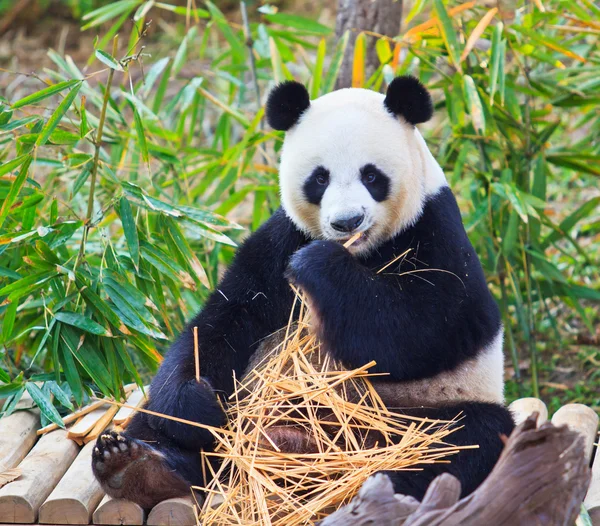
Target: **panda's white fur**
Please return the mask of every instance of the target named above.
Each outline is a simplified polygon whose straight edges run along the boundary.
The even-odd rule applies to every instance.
[[[393,115],[384,107],[384,95],[363,89],[342,89],[313,100],[295,125],[287,131],[281,153],[280,180],[282,205],[297,227],[316,239],[343,240],[349,238],[330,228],[331,218],[340,215],[350,215],[355,211],[365,211],[365,220],[357,231],[368,231],[368,239],[349,248],[357,254],[367,253],[414,223],[421,214],[426,198],[435,194],[448,184],[442,169],[431,153],[418,129],[400,116]],[[457,368],[426,379],[398,383],[374,382],[383,399],[391,406],[435,405],[453,400],[504,403],[503,358],[503,331],[501,327],[490,345],[480,350],[475,358],[464,362]],[[360,167],[373,162],[391,179],[390,196],[382,202],[375,201],[360,180]],[[303,192],[303,185],[314,169],[322,164],[330,171],[330,181],[319,206],[308,203]]]
[[[355,247],[355,252],[366,252],[410,225],[419,217],[426,196],[434,194],[447,183],[443,171],[430,152],[417,128],[386,110],[382,94],[367,89],[342,89],[323,96],[311,102],[310,108],[302,114],[298,123],[287,132],[281,154],[280,181],[282,203],[287,213],[298,227],[314,238],[339,239],[341,235],[330,227],[330,218],[338,214],[364,209],[366,218],[358,231],[369,231],[368,242]],[[380,203],[373,199],[358,177],[360,167],[373,162],[391,179],[390,198]],[[331,174],[331,180],[319,208],[306,202],[302,189],[305,180],[318,165],[325,165]]]

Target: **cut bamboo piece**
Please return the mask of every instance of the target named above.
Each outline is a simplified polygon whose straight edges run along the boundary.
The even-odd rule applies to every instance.
[[[528,398],[522,398],[516,400],[509,405],[509,409],[513,415],[516,425],[518,425],[525,420],[529,416],[535,412],[539,413],[537,420],[537,424],[538,426],[548,420],[548,411],[545,403],[537,398],[530,397]]]
[[[73,439],[78,438],[82,438],[92,431],[98,422],[105,414],[108,410],[110,406],[103,404],[101,406],[88,413],[79,419],[68,431],[68,438]]]
[[[9,469],[16,467],[31,449],[37,440],[36,431],[40,423],[39,412],[33,411],[18,411],[7,417],[0,419],[0,472]]]
[[[105,494],[92,472],[91,461],[94,444],[90,443],[84,447],[58,484],[40,508],[39,519],[39,524],[89,524],[93,512],[96,508]]]
[[[147,526],[194,526],[197,524],[196,515],[194,509],[194,504],[191,497],[185,498],[176,498],[165,500],[154,507],[149,514],[147,522]]]
[[[93,523],[100,525],[125,525],[140,526],[144,524],[145,513],[143,509],[136,503],[122,499],[114,499],[108,496],[105,496],[96,510],[93,514]]]
[[[594,526],[600,525],[600,446],[596,446],[595,455],[592,468],[592,478],[588,492],[584,501],[584,503]],[[600,436],[596,435],[596,443],[600,442]]]
[[[98,420],[94,427],[86,437],[82,440],[85,444],[96,440],[99,435],[104,431],[111,422],[118,410],[118,406],[110,406],[103,416]]]
[[[585,446],[586,458],[590,459],[594,442],[596,438],[598,430],[599,418],[595,411],[588,407],[582,404],[567,404],[559,409],[552,417],[552,423],[557,426],[566,424],[572,429],[580,433],[585,438]]]
[[[67,439],[67,432],[63,430],[57,430],[42,437],[36,445],[20,464],[19,468],[22,473],[21,477],[0,489],[0,516],[3,522],[10,523],[33,523],[37,516],[38,509],[51,492],[75,458],[79,450],[78,446],[71,441]]]
[[[118,411],[116,415],[113,420],[114,425],[124,427],[131,418],[135,414],[135,410],[125,407],[121,407]],[[127,399],[126,404],[133,407],[140,407],[146,400],[144,392],[140,389],[135,389]],[[143,387],[146,393],[148,389],[148,386]]]

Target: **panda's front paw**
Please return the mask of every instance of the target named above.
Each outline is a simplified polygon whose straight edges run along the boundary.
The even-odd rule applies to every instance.
[[[351,258],[350,253],[340,244],[332,241],[324,240],[315,240],[292,255],[285,275],[289,282],[300,287],[309,287],[316,283],[329,273],[334,272],[339,272],[341,269],[341,262],[347,258]]]

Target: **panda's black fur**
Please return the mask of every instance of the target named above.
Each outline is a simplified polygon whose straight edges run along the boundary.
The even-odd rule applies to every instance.
[[[350,369],[375,360],[377,364],[371,372],[388,373],[390,383],[423,379],[454,369],[473,357],[497,335],[501,326],[500,313],[487,287],[482,268],[463,227],[460,212],[451,190],[446,186],[425,201],[422,213],[415,223],[366,255],[353,255],[338,242],[309,239],[281,209],[244,242],[218,286],[201,311],[173,345],[151,385],[148,410],[214,426],[222,426],[226,419],[216,397],[230,395],[234,385],[232,371],[240,379],[261,341],[287,324],[294,299],[289,281],[306,291],[319,320],[319,335],[325,348]],[[93,468],[106,491],[113,496],[134,499],[147,507],[191,485],[203,485],[199,450],[212,448],[213,436],[203,429],[138,412],[125,433],[100,436],[94,453]],[[502,449],[501,435],[509,435],[514,425],[508,410],[497,403],[449,402],[437,407],[395,407],[404,414],[446,420],[463,414],[462,427],[448,438],[454,445],[479,445],[479,449],[467,450],[452,458],[449,464],[424,465],[422,470],[390,474],[396,491],[421,499],[430,481],[443,470],[452,473],[461,481],[463,495],[472,492],[489,473]],[[198,327],[202,382],[196,382],[192,327]],[[409,249],[409,254],[378,274],[378,270]],[[136,460],[137,471],[123,469]],[[143,462],[152,467],[143,472]]]

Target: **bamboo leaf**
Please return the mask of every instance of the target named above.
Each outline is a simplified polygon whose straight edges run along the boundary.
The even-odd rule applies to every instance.
[[[466,101],[474,128],[476,132],[485,135],[486,126],[485,117],[483,106],[478,93],[474,82],[471,76],[467,75],[463,75],[466,98]]]
[[[319,42],[317,50],[317,55],[311,78],[311,86],[310,95],[311,99],[315,99],[319,96],[320,92],[320,88],[321,80],[323,73],[323,67],[325,59],[326,51],[326,42],[323,37]]]
[[[70,80],[57,83],[23,98],[10,105],[13,110],[28,105],[36,104],[49,97],[65,89],[71,88],[81,81],[76,80]]]
[[[123,196],[119,201],[119,213],[123,227],[124,232],[129,251],[136,268],[139,266],[139,241],[137,229],[129,201]]]
[[[282,83],[285,79],[285,74],[283,70],[283,66],[280,54],[275,41],[273,37],[269,37],[269,48],[271,57],[271,61],[273,72],[273,76],[276,83]]]
[[[6,310],[3,315],[2,334],[2,340],[5,344],[9,341],[13,331],[16,315],[18,304],[19,303],[15,301],[7,306]]]
[[[66,408],[72,411],[75,409],[73,405],[70,400],[69,396],[65,393],[57,383],[53,381],[50,381],[45,384],[50,387],[49,388],[51,392],[60,403],[62,405]]]
[[[315,21],[301,16],[284,13],[275,13],[273,14],[265,14],[263,17],[272,23],[277,23],[284,26],[302,31],[324,35],[329,35],[332,29]]]
[[[55,313],[54,317],[61,322],[78,328],[89,333],[102,336],[110,336],[110,334],[104,327],[81,314],[74,312],[63,311]]]
[[[350,34],[347,30],[338,42],[328,70],[323,88],[323,94],[332,91],[336,82],[342,65],[345,52],[349,39]]]
[[[138,140],[138,144],[141,151],[143,160],[146,164],[148,170],[150,170],[149,163],[149,155],[147,142],[143,124],[139,113],[136,107],[132,104],[134,116],[135,127]]]
[[[461,55],[460,60],[461,62],[465,60],[468,55],[474,47],[477,41],[491,22],[498,11],[498,8],[494,7],[487,12],[482,18],[476,26],[466,42],[465,47]]]
[[[438,25],[451,62],[458,71],[462,72],[460,61],[459,52],[458,37],[455,31],[450,18],[442,0],[434,0],[435,11],[439,19]]]
[[[72,88],[59,105],[56,110],[47,122],[45,127],[44,127],[35,143],[37,147],[44,145],[47,141],[52,133],[58,125],[72,104],[82,85],[82,81],[78,81],[76,85]]]
[[[64,429],[65,425],[60,415],[50,400],[36,384],[32,382],[28,382],[26,385],[26,390],[38,407],[43,415],[50,421],[56,424],[60,427]]]
[[[2,227],[11,210],[12,205],[19,194],[26,180],[29,167],[32,161],[32,157],[28,156],[23,162],[19,173],[14,181],[11,185],[9,193],[4,200],[0,209],[0,228]]]
[[[124,71],[122,65],[114,57],[100,49],[95,49],[95,57],[110,68],[119,71]]]
[[[352,72],[352,88],[360,88],[364,87],[365,81],[366,51],[366,35],[362,32],[356,37],[355,43]]]
[[[576,60],[582,63],[587,63],[586,59],[580,55],[564,47],[556,40],[551,38],[546,35],[542,36],[538,33],[530,29],[516,25],[511,28],[526,36],[533,41],[538,43],[554,51],[556,51],[568,57]]]
[[[127,12],[130,12],[141,3],[142,0],[120,0],[101,7],[88,13],[81,18],[85,21],[89,20],[91,21],[82,27],[82,32],[90,28],[100,25],[109,20]]]

